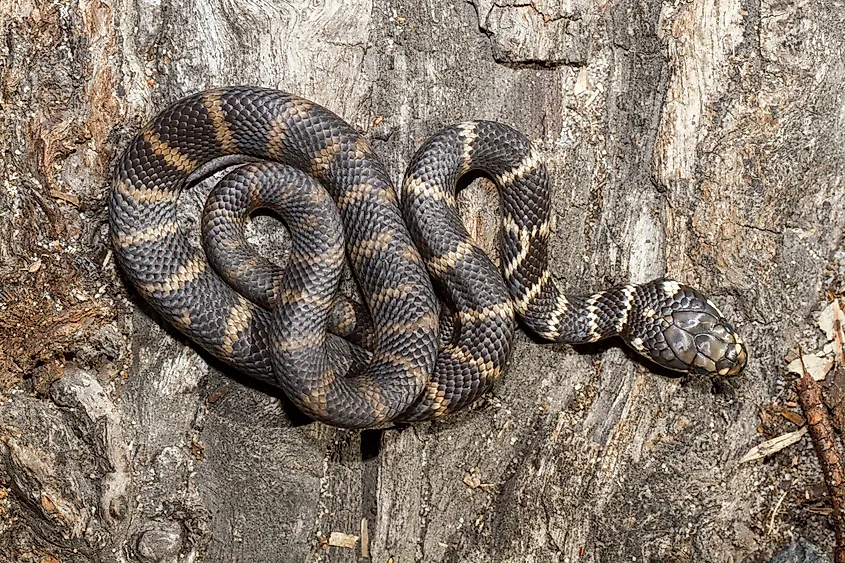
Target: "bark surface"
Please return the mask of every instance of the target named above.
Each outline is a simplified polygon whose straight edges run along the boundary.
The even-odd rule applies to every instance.
[[[845,59],[845,10],[836,2],[721,1],[387,0],[3,0],[0,4],[0,541],[0,562],[179,561],[467,562],[762,561],[797,535],[832,548],[819,472],[807,439],[761,462],[737,463],[769,428],[759,413],[791,407],[783,360],[796,345],[817,342],[816,314],[845,284]],[[448,123],[469,119],[499,120],[521,129],[544,152],[555,188],[551,270],[562,285],[577,293],[664,276],[701,288],[739,326],[752,355],[744,377],[729,384],[657,374],[616,342],[587,347],[542,344],[518,333],[510,369],[494,395],[474,408],[436,422],[379,431],[344,431],[305,421],[275,392],[222,367],[161,322],[121,278],[110,251],[105,203],[111,166],[139,126],[170,101],[201,88],[238,83],[274,87],[300,94],[335,111],[367,135],[397,181],[420,141]],[[490,245],[497,199],[482,179],[462,196],[464,215],[473,232]],[[261,252],[283,257],[287,235],[268,217],[258,217],[250,232]],[[195,188],[184,199],[184,223],[193,229],[206,192]]]

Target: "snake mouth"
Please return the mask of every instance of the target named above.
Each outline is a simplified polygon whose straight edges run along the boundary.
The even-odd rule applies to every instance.
[[[734,346],[726,345],[721,359],[716,362],[717,371],[715,375],[723,377],[732,377],[738,375],[744,368],[748,359],[747,347],[738,334],[733,333],[734,341]]]

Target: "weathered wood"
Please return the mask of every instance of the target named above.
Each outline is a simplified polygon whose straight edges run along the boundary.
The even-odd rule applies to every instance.
[[[834,3],[802,2],[574,2],[491,0],[164,1],[4,0],[0,6],[0,386],[0,561],[359,561],[364,518],[372,561],[762,561],[796,534],[832,547],[831,529],[802,503],[803,493],[822,479],[805,446],[778,454],[774,463],[736,463],[757,440],[758,408],[777,395],[786,352],[799,341],[813,338],[813,315],[827,291],[844,287],[845,168],[845,9]],[[324,104],[364,131],[397,180],[420,141],[447,123],[472,118],[495,119],[516,126],[536,142],[549,162],[556,191],[551,265],[557,279],[576,292],[666,275],[703,288],[737,324],[749,343],[752,359],[744,377],[728,386],[655,374],[616,343],[574,349],[517,336],[512,364],[494,399],[438,422],[360,434],[308,423],[273,392],[222,368],[166,327],[122,282],[109,249],[105,204],[110,167],[138,126],[167,102],[199,88],[235,83],[267,85],[295,92]],[[271,220],[259,218],[251,231],[263,252],[283,252],[286,236]],[[496,202],[478,189],[464,206],[468,221]],[[204,194],[197,189],[185,199],[184,220],[191,225]]]

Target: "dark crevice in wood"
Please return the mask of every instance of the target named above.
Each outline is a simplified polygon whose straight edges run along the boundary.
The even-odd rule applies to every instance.
[[[378,485],[379,481],[381,441],[385,430],[379,429],[372,430],[362,430],[360,438],[361,457],[363,464],[361,494],[361,518],[367,520],[368,532],[368,541],[372,542],[377,531],[375,527],[378,511]]]

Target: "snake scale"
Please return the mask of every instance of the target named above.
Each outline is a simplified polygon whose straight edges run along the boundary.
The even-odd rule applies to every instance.
[[[197,93],[171,104],[139,132],[116,165],[109,203],[111,233],[118,262],[134,287],[168,322],[215,356],[247,374],[279,386],[300,409],[313,418],[337,426],[365,428],[391,421],[416,421],[444,415],[476,400],[500,378],[508,360],[517,319],[542,339],[583,344],[618,334],[636,351],[671,370],[725,376],[740,373],[747,359],[746,346],[715,306],[698,291],[668,279],[622,286],[584,297],[567,295],[556,287],[547,266],[551,194],[544,164],[530,142],[515,129],[495,122],[475,121],[448,127],[424,143],[413,158],[398,191],[365,138],[332,112],[303,98],[270,89],[230,87]],[[502,202],[501,270],[474,244],[458,216],[455,195],[458,177],[479,170],[498,184]],[[263,161],[238,168],[223,179],[208,198],[202,221],[207,254],[191,245],[177,220],[177,200],[193,174],[226,154]],[[284,273],[244,245],[244,218],[260,207],[277,211],[291,233],[293,249]],[[342,269],[347,259],[367,307],[358,307],[336,296]],[[337,340],[354,332],[360,347],[348,372],[340,367],[345,348]]]

